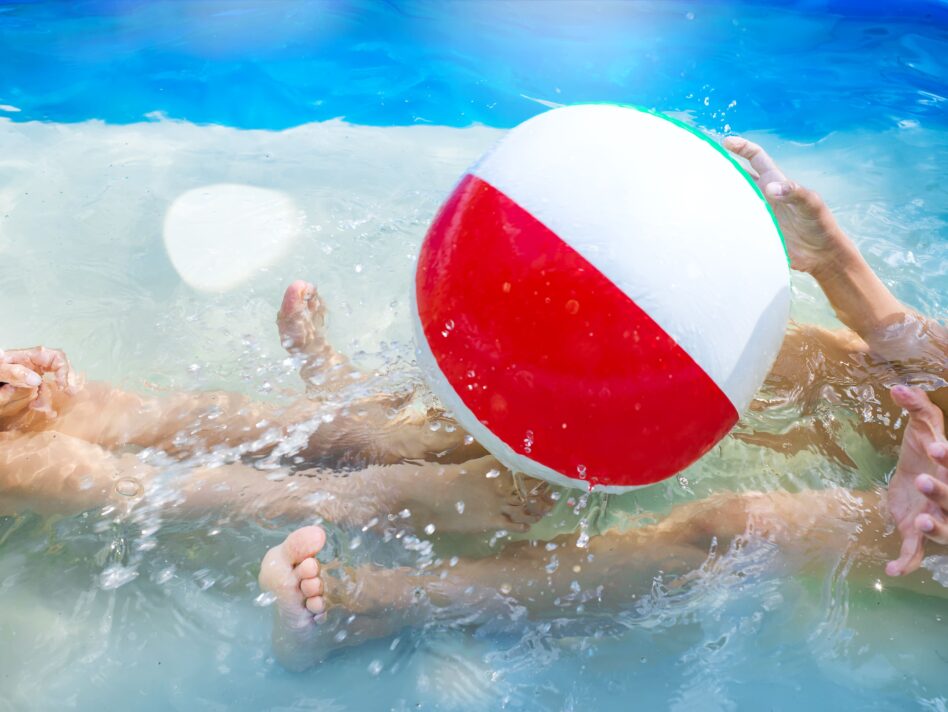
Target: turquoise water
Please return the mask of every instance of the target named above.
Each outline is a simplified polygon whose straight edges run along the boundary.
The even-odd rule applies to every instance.
[[[552,104],[598,99],[654,105],[714,133],[742,133],[763,142],[794,178],[819,190],[888,285],[909,304],[944,319],[948,292],[948,227],[946,223],[945,4],[895,3],[884,8],[851,3],[670,3],[591,4],[107,3],[15,3],[0,7],[0,230],[0,347],[45,344],[63,347],[84,373],[138,390],[228,388],[266,399],[289,398],[300,386],[281,352],[272,321],[284,286],[297,276],[315,281],[330,308],[330,336],[386,389],[417,381],[408,317],[407,283],[427,223],[458,175],[506,129]],[[552,709],[946,709],[945,600],[874,588],[845,555],[801,579],[773,574],[772,551],[760,543],[726,553],[691,586],[675,593],[660,589],[613,620],[588,619],[560,634],[532,625],[504,630],[430,627],[346,651],[306,674],[283,672],[269,651],[270,611],[257,600],[256,571],[263,553],[289,530],[265,521],[237,523],[220,516],[185,523],[95,511],[66,519],[27,515],[0,519],[0,708],[271,709]],[[267,265],[252,265],[214,293],[194,288],[168,254],[173,211],[190,191],[219,196],[221,184],[267,189],[257,206],[272,225],[286,225],[286,238]],[[790,458],[729,439],[691,470],[624,503],[654,510],[720,490],[881,483],[892,463],[841,434],[859,468],[846,467],[810,452]],[[367,538],[353,550],[351,532],[333,530],[333,547],[354,560],[411,561],[418,553]],[[833,325],[833,314],[811,280],[794,277],[795,318]],[[775,433],[804,409],[795,405],[757,417]],[[814,416],[832,424],[851,417],[844,407],[824,403]],[[934,557],[926,565],[943,577],[945,562]]]

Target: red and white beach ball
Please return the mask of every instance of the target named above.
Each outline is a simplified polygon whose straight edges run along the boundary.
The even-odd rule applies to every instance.
[[[416,335],[420,361],[435,392],[468,431],[511,469],[574,487],[621,490],[663,480],[694,462],[730,431],[769,371],[784,336],[790,303],[788,257],[771,209],[745,172],[717,144],[687,125],[657,113],[612,105],[582,105],[551,110],[514,128],[462,178],[430,226],[419,256],[414,294]]]

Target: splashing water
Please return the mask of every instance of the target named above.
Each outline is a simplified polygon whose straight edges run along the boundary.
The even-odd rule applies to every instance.
[[[336,405],[378,392],[425,393],[413,361],[407,297],[415,252],[428,221],[456,177],[502,133],[486,127],[361,128],[336,120],[272,133],[160,120],[134,125],[13,123],[0,118],[0,256],[4,312],[0,347],[44,343],[63,347],[83,372],[139,391],[230,389],[273,403],[288,403],[303,390],[296,363],[280,346],[272,323],[284,286],[299,276],[315,281],[330,310],[329,335],[371,378],[350,384],[288,433],[262,422],[257,441],[230,448],[206,448],[186,431],[174,443],[189,457],[147,448],[134,454],[161,473],[149,486],[126,478],[114,484],[129,506],[99,509],[61,520],[29,514],[0,519],[0,667],[5,674],[4,697],[13,708],[51,708],[66,700],[83,709],[153,694],[139,709],[188,708],[198,700],[241,699],[247,707],[378,708],[380,693],[391,708],[482,709],[625,709],[630,698],[646,709],[753,709],[765,697],[792,707],[944,707],[944,602],[855,581],[854,571],[870,565],[844,552],[803,575],[786,575],[777,546],[755,534],[712,548],[688,578],[661,574],[616,616],[578,612],[598,594],[577,582],[553,617],[535,621],[509,600],[494,621],[453,607],[421,628],[352,648],[300,678],[278,668],[269,649],[273,597],[258,590],[259,559],[289,531],[289,524],[260,515],[241,521],[222,513],[188,521],[166,515],[181,499],[181,482],[194,470],[250,460],[276,486],[291,487],[302,445],[331,424]],[[948,139],[927,111],[945,100],[928,90],[915,93],[921,117],[893,116],[890,126],[842,129],[805,144],[776,131],[753,131],[795,179],[818,189],[897,297],[929,314],[944,316],[948,291],[948,228],[944,216],[942,156]],[[761,396],[768,407],[748,414],[733,436],[676,480],[609,502],[608,513],[656,520],[676,504],[721,491],[881,484],[892,459],[867,447],[848,423],[882,419],[876,385],[867,380],[851,390],[831,381],[816,390],[770,383]],[[224,183],[255,185],[285,196],[300,213],[300,235],[290,251],[232,291],[203,294],[184,287],[162,249],[162,223],[169,206],[192,189]],[[503,547],[514,535],[498,532],[477,545],[443,538],[433,525],[414,533],[409,510],[366,518],[356,533],[331,528],[326,560],[340,555],[348,566],[371,563],[425,570],[462,567],[466,556]],[[608,520],[590,513],[599,500],[554,492],[555,510],[534,530],[544,555],[538,578],[573,573],[544,529],[566,528],[584,556]],[[711,130],[738,128],[745,103],[708,84],[679,108]],[[741,437],[754,432],[781,436],[796,426],[827,430],[839,448],[782,454]],[[795,319],[836,326],[831,310],[810,279],[794,275]],[[925,39],[908,33],[902,41],[916,72],[937,76],[938,58],[924,53]],[[924,563],[935,580],[948,587],[945,557],[929,556]],[[451,497],[459,517],[470,516],[476,503]],[[700,23],[701,8],[681,12],[682,22]],[[220,415],[211,409],[199,417],[212,424]]]

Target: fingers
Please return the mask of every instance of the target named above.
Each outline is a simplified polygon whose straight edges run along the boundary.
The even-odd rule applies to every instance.
[[[775,162],[763,148],[757,144],[742,138],[733,136],[725,139],[724,145],[729,150],[750,162],[752,169],[760,176],[768,174],[769,179],[779,181],[786,181],[785,177]]]
[[[525,502],[528,511],[538,519],[546,515],[553,507],[556,501],[553,496],[553,489],[550,484],[544,482],[536,485],[529,490]]]
[[[933,416],[939,411],[936,405],[932,404],[926,392],[920,388],[898,385],[891,388],[890,392],[897,405],[909,412],[910,415],[922,415]]]
[[[899,558],[888,563],[885,570],[887,575],[892,576],[900,576],[908,574],[916,570],[920,565],[924,555],[923,542],[923,536],[917,531],[913,531],[904,536]]]
[[[501,507],[501,513],[505,523],[505,528],[512,532],[523,533],[527,532],[536,519],[526,514],[522,507],[509,505]]]
[[[52,393],[48,384],[44,382],[41,384],[36,396],[29,405],[30,409],[44,414],[50,418],[54,418],[56,414],[52,407]]]
[[[0,362],[0,381],[8,384],[17,388],[38,388],[42,382],[42,377],[37,373],[23,365],[7,362]],[[11,353],[7,351],[5,357]]]
[[[20,365],[28,368],[40,375],[51,373],[60,387],[71,393],[77,389],[77,378],[64,352],[60,350],[43,347],[37,347],[30,349],[21,349],[4,352],[3,361]]]
[[[926,392],[919,388],[900,385],[891,388],[890,392],[896,404],[908,412],[910,419],[925,426],[929,430],[934,441],[944,443],[944,416],[941,410],[931,402]]]
[[[930,444],[927,449],[927,453],[932,460],[943,467],[948,468],[948,443],[944,441]]]
[[[939,544],[948,544],[948,523],[940,520],[928,513],[918,514],[914,522],[917,529],[924,534],[927,539]]]
[[[948,512],[948,484],[937,480],[928,474],[922,474],[915,478],[916,488],[930,501],[945,512]]]

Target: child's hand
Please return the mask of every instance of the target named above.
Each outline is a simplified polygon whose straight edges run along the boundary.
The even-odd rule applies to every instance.
[[[21,414],[28,410],[44,413],[49,417],[55,416],[52,406],[52,396],[49,386],[43,379],[46,374],[53,374],[57,384],[64,393],[73,394],[80,388],[78,379],[63,352],[43,347],[4,351],[0,349],[0,418],[5,420]]]
[[[894,401],[909,412],[909,421],[904,433],[898,465],[889,485],[888,507],[902,537],[902,546],[899,558],[886,566],[886,573],[891,576],[905,575],[917,569],[923,560],[925,539],[941,544],[948,544],[948,441],[945,436],[945,426],[943,412],[931,402],[922,389],[897,386],[891,390]]]
[[[759,145],[742,138],[732,136],[725,139],[724,147],[750,162],[750,174],[772,207],[786,241],[792,268],[800,271],[813,273],[833,260],[834,251],[840,242],[847,239],[838,226],[830,211],[819,195],[787,179],[775,162]]]

